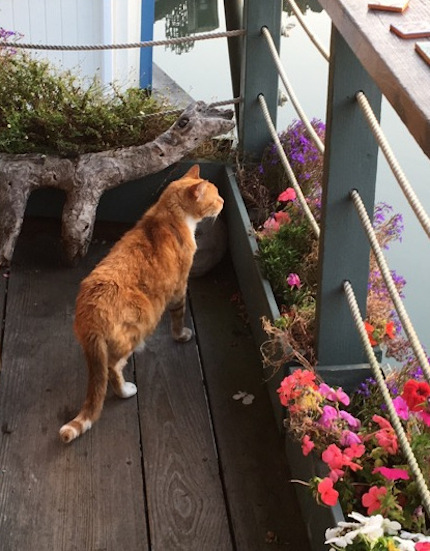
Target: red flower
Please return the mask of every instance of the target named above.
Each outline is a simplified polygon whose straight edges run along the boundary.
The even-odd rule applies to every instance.
[[[324,478],[318,485],[318,491],[321,497],[321,501],[325,504],[329,506],[334,506],[337,502],[339,494],[333,487],[333,481],[329,478]]]
[[[393,339],[395,335],[395,325],[393,321],[391,321],[386,324],[385,333],[390,339]]]
[[[415,551],[430,551],[430,542],[418,542],[416,543],[415,544]]]
[[[274,217],[276,221],[277,222],[281,225],[285,224],[289,224],[291,221],[290,215],[287,213],[283,211],[279,211],[274,214]]]
[[[369,323],[366,320],[364,323],[366,331],[368,335],[371,346],[375,346],[378,344],[373,335],[373,334],[375,330],[374,326]]]
[[[367,514],[371,515],[375,512],[381,510],[381,502],[387,493],[387,488],[383,487],[379,488],[375,486],[370,488],[368,493],[363,494],[362,499],[362,505],[367,508]]]
[[[430,385],[425,382],[419,382],[413,379],[409,379],[405,384],[403,390],[402,397],[405,401],[411,411],[424,411],[426,408],[427,400],[430,396]]]

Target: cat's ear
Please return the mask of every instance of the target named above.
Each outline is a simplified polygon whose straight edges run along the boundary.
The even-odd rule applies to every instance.
[[[200,177],[200,168],[198,164],[195,164],[190,168],[184,176],[185,177],[196,179],[199,179]]]
[[[205,184],[205,182],[201,182],[191,186],[189,189],[189,194],[190,192],[191,197],[197,201],[201,200],[204,194]]]

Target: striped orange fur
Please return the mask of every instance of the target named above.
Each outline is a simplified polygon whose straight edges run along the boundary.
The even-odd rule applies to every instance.
[[[132,396],[138,391],[133,383],[125,381],[122,371],[130,355],[155,329],[164,311],[170,309],[172,334],[175,340],[185,342],[192,338],[192,331],[184,326],[185,300],[188,278],[196,247],[194,233],[197,223],[205,217],[216,217],[222,209],[223,202],[215,185],[200,178],[199,165],[194,165],[182,178],[169,184],[156,204],[147,211],[138,223],[117,242],[109,253],[82,282],[77,298],[74,329],[85,355],[88,369],[88,379],[86,399],[79,414],[60,429],[60,437],[67,444],[89,429],[100,416],[109,380],[116,395],[125,398]]]

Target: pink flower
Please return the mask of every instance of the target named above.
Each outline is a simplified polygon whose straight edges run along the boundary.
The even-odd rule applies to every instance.
[[[335,483],[345,474],[344,470],[338,469],[332,469],[329,473],[328,477]]]
[[[397,480],[409,480],[409,475],[407,471],[403,469],[392,468],[384,467],[376,467],[372,472],[372,474],[379,473],[387,479],[392,481]]]
[[[398,396],[392,401],[398,416],[403,420],[407,420],[409,416],[409,410],[408,406],[406,402],[401,396]]]
[[[342,452],[336,444],[330,444],[324,452],[322,452],[322,460],[328,465],[331,470],[339,469],[343,467],[345,462],[344,461],[344,457]]]
[[[276,220],[274,216],[271,216],[264,222],[263,227],[264,228],[263,232],[266,236],[267,235],[278,231],[280,227],[280,223]]]
[[[287,280],[288,286],[289,284],[291,288],[296,287],[298,290],[301,286],[301,281],[299,276],[295,273],[290,273],[287,278]]]
[[[325,383],[321,383],[319,387],[319,392],[329,400],[335,402],[340,402],[346,406],[348,406],[350,402],[348,395],[344,392],[342,388],[340,387],[336,390],[331,387]]]
[[[312,450],[315,446],[314,442],[312,442],[312,441],[308,435],[305,435],[302,441],[302,452],[304,456],[307,456]]]
[[[279,195],[277,200],[280,202],[285,202],[292,201],[296,199],[296,193],[294,189],[295,188],[288,187]]]
[[[376,414],[374,416],[373,414],[372,420],[378,424],[382,429],[389,429],[393,430],[391,425],[389,421],[383,417],[380,416]]]
[[[365,451],[365,446],[361,443],[354,443],[344,450],[344,454],[348,456],[350,459],[359,458],[363,456],[366,450]]]
[[[397,453],[398,449],[398,443],[397,436],[393,428],[388,420],[376,414],[372,416],[372,420],[378,424],[382,428],[374,434],[379,446],[383,448],[386,452],[393,455]]]
[[[334,506],[337,502],[339,494],[333,487],[333,482],[330,478],[326,477],[327,478],[322,479],[318,486],[318,491],[321,497],[321,501],[325,504],[329,506]]]
[[[430,427],[430,413],[422,411],[423,412],[417,412],[417,417],[418,417],[423,421],[426,426]]]
[[[387,493],[387,488],[383,487],[379,488],[375,486],[370,488],[368,493],[363,494],[362,499],[362,505],[367,508],[367,514],[371,515],[375,512],[379,511],[381,508],[381,503],[383,499]]]
[[[430,551],[430,542],[418,542],[416,543],[415,544],[415,551]]]

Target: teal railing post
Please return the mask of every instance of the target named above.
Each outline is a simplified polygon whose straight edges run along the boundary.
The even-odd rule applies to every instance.
[[[246,32],[243,45],[243,57],[241,71],[241,92],[242,100],[239,116],[239,142],[241,151],[251,157],[259,158],[267,145],[271,140],[270,132],[265,121],[257,98],[260,93],[264,95],[272,119],[275,125],[278,100],[278,74],[265,39],[261,33],[261,28],[266,25],[271,33],[276,46],[279,51],[282,5],[282,0],[265,1],[259,0],[245,0],[243,10],[243,25]]]
[[[367,361],[342,288],[344,279],[350,280],[356,294],[362,315],[365,317],[370,248],[349,195],[350,190],[354,188],[358,190],[370,215],[373,213],[378,149],[372,134],[355,100],[356,91],[363,90],[372,106],[376,116],[380,117],[381,93],[340,34],[333,25],[332,35],[327,112],[326,142],[319,258],[319,288],[317,300],[317,347],[318,369],[329,371],[323,375],[326,379],[331,370],[335,371],[334,381],[344,385],[353,378],[353,371],[350,367]]]

